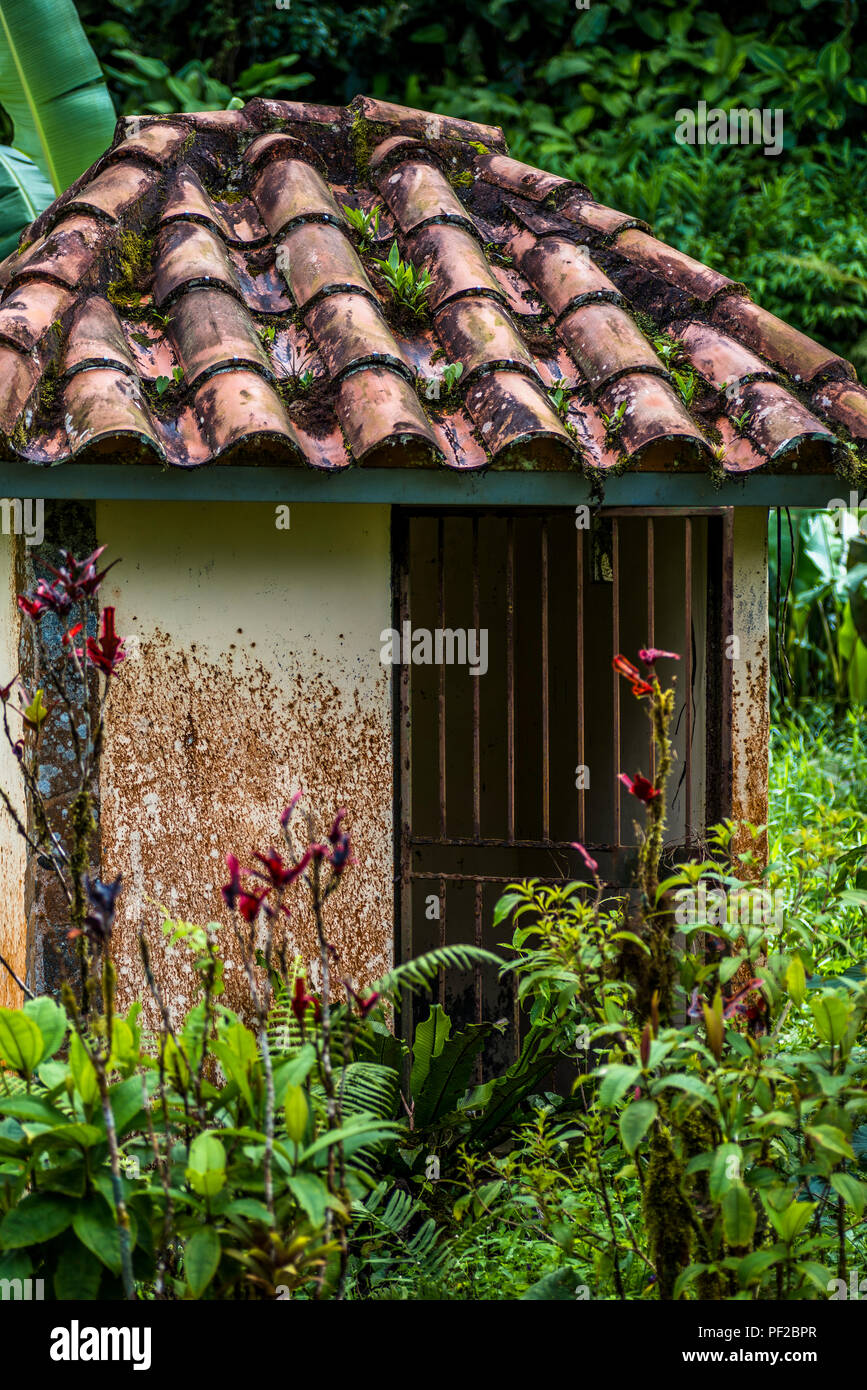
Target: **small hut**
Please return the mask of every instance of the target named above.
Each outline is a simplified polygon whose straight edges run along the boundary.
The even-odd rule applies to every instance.
[[[15,595],[56,562],[59,548],[123,558],[103,586],[129,654],[113,690],[99,775],[99,866],[104,879],[124,874],[114,942],[123,1005],[143,992],[135,935],[156,901],[189,920],[221,920],[225,856],[274,843],[280,812],[297,786],[323,819],[345,805],[356,855],[331,932],[345,971],[367,982],[393,960],[443,941],[497,942],[492,903],[510,878],[580,876],[575,839],[594,851],[609,882],[625,882],[634,856],[634,809],[616,774],[649,769],[648,725],[635,701],[622,697],[611,658],[649,644],[679,652],[676,766],[670,789],[669,853],[700,847],[707,826],[725,816],[765,821],[768,726],[767,508],[826,504],[856,470],[867,429],[867,394],[847,362],[755,304],[746,287],[656,239],[647,224],[597,202],[586,187],[511,159],[501,130],[359,97],[347,109],[258,99],[236,111],[121,119],[112,148],[34,223],[0,271],[0,490],[5,494],[0,674],[36,677],[49,652],[24,642]],[[36,990],[53,987],[65,908],[7,818],[0,833],[0,950]],[[69,804],[68,753],[61,731],[45,742],[41,782],[60,830]],[[501,982],[478,973],[459,1006],[477,1017],[509,1013]],[[313,928],[300,911],[287,926],[294,949],[313,959]],[[189,1000],[192,978],[160,981],[179,1009]],[[2,750],[2,785],[17,788],[15,758]]]

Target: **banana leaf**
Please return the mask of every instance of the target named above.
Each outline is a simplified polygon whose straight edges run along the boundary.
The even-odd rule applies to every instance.
[[[14,146],[38,165],[58,196],[106,150],[114,137],[115,111],[99,64],[82,27],[73,0],[0,0],[0,101],[14,123]]]
[[[0,146],[0,260],[4,259],[15,250],[21,230],[31,222],[54,200],[55,191],[39,167],[25,155],[8,146]]]

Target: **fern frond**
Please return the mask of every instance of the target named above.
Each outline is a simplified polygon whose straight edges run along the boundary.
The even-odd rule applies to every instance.
[[[380,994],[392,994],[405,990],[411,992],[428,988],[437,978],[440,970],[469,970],[480,964],[489,964],[501,967],[503,963],[498,956],[480,947],[465,945],[443,946],[399,965],[371,987]]]
[[[398,1073],[390,1068],[369,1062],[352,1062],[343,1069],[338,1085],[339,1102],[342,1113],[348,1115],[364,1112],[382,1119],[392,1119],[396,1110],[399,1081]]]

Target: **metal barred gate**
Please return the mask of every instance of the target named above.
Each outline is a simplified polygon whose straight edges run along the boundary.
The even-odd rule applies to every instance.
[[[393,535],[395,628],[405,638],[395,676],[397,959],[405,959],[439,945],[473,942],[496,950],[511,930],[492,927],[494,906],[506,883],[525,876],[559,882],[585,876],[572,842],[579,839],[597,859],[606,883],[628,885],[634,860],[640,807],[620,788],[620,771],[653,773],[650,729],[645,710],[611,668],[616,652],[635,660],[639,646],[656,645],[681,653],[681,662],[667,664],[663,678],[676,669],[675,766],[669,786],[668,857],[698,846],[705,826],[729,813],[731,793],[730,670],[724,647],[731,630],[731,509],[718,508],[692,512],[603,510],[587,521],[586,510],[542,512],[527,508],[519,512],[395,510]],[[442,971],[435,995],[458,1025],[473,1021],[507,1019],[484,1055],[484,1070],[508,1065],[520,1049],[520,1026],[513,979],[478,967],[472,977]],[[475,655],[485,646],[485,669],[472,674],[470,632],[477,634]]]

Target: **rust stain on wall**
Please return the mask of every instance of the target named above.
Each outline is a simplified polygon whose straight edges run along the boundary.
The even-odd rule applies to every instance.
[[[278,683],[249,650],[219,664],[178,648],[171,634],[158,630],[122,672],[113,696],[102,771],[104,876],[125,875],[114,941],[121,1007],[146,994],[136,935],[141,924],[147,926],[156,977],[176,1019],[196,1000],[195,978],[186,952],[161,948],[156,901],[185,920],[221,922],[228,1006],[241,1009],[248,994],[240,953],[220,893],[227,851],[252,866],[251,852],[282,844],[278,818],[293,789],[304,787],[304,805],[318,813],[318,831],[323,837],[337,808],[345,805],[356,860],[327,906],[326,931],[339,953],[339,970],[361,984],[376,978],[390,965],[393,922],[390,827],[392,780],[389,728],[375,702],[362,698],[363,686],[386,678],[313,669],[289,653]],[[299,952],[318,981],[318,949],[307,889],[298,882],[287,900],[292,916],[278,931],[291,953]],[[301,814],[293,823],[303,833]]]

